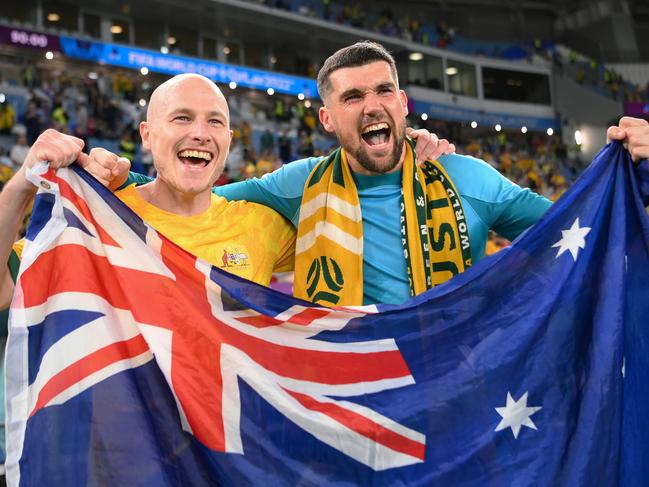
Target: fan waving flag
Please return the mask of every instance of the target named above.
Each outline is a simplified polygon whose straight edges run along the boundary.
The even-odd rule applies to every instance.
[[[399,306],[384,305],[331,309],[316,306],[230,275],[183,251],[147,225],[78,166],[55,172],[44,166],[30,176],[39,188],[11,310],[7,365],[7,477],[10,485],[376,485],[503,486],[648,485],[649,385],[649,221],[641,199],[639,172],[619,143],[606,146],[579,180],[539,223],[508,247],[446,283]]]

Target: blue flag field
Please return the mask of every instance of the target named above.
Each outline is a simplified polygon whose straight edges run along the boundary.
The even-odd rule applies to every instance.
[[[55,172],[43,166],[31,176],[39,189],[11,310],[7,365],[7,478],[9,485],[42,486],[129,485],[420,486],[649,486],[649,222],[642,196],[649,194],[646,162],[637,167],[620,144],[610,144],[544,218],[508,247],[446,283],[399,306],[385,305],[332,309],[316,306],[230,275],[190,255],[146,225],[107,190],[77,166]]]

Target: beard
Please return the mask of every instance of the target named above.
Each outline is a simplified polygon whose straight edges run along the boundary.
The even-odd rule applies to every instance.
[[[378,161],[376,157],[371,157],[362,142],[358,148],[351,149],[345,147],[345,143],[339,136],[338,138],[340,143],[348,154],[352,156],[363,168],[373,173],[382,174],[387,173],[395,169],[400,162],[403,151],[403,147],[405,142],[405,125],[403,125],[397,134],[396,130],[392,130],[393,143],[390,151],[387,156],[387,159],[382,158]]]

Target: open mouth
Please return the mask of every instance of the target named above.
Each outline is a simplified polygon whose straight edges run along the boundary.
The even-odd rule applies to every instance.
[[[178,152],[177,156],[183,164],[193,166],[199,166],[206,167],[211,161],[213,157],[212,153],[206,151],[194,150],[185,150]]]
[[[376,146],[384,144],[388,142],[390,138],[391,130],[388,124],[384,122],[380,122],[368,126],[363,129],[361,133],[361,136],[366,143],[370,146]]]

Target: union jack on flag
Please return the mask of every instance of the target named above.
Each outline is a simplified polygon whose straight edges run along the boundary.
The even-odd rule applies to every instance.
[[[649,342],[645,316],[649,316],[649,272],[632,272],[649,266],[649,224],[640,199],[638,172],[619,145],[607,146],[584,176],[544,219],[510,247],[445,284],[402,305],[339,309],[321,308],[230,275],[183,251],[151,228],[79,167],[55,171],[42,167],[31,176],[40,189],[28,233],[10,319],[10,337],[7,354],[8,480],[11,485],[298,485],[642,485],[649,481],[646,453]]]

